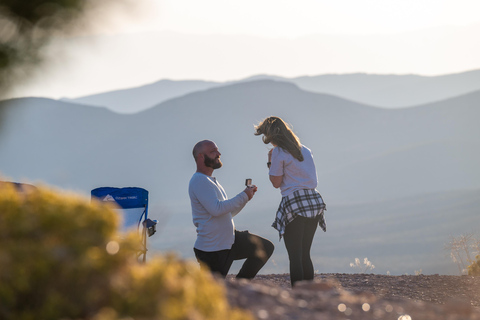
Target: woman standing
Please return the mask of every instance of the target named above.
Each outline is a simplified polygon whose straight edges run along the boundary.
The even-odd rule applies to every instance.
[[[283,236],[290,263],[290,275],[292,288],[297,281],[312,280],[314,276],[314,268],[310,256],[310,250],[318,224],[326,232],[326,227],[324,217],[325,204],[320,194],[316,191],[317,183],[317,174],[311,151],[305,146],[301,144],[299,139],[282,119],[277,117],[268,117],[255,127],[255,135],[263,135],[262,141],[266,144],[270,143],[275,147],[269,151],[267,165],[269,169],[270,180],[275,188],[281,188],[282,199],[277,211],[276,218],[272,226],[279,231],[280,240]]]

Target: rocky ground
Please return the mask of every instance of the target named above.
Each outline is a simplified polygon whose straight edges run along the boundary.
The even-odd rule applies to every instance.
[[[228,296],[231,305],[250,310],[257,319],[320,319],[324,320],[337,319],[393,319],[397,320],[460,319],[480,319],[480,277],[431,275],[392,276],[368,274],[316,274],[314,281],[301,283],[291,290],[289,274],[281,275],[259,275],[252,281],[236,280],[230,274],[226,281]]]

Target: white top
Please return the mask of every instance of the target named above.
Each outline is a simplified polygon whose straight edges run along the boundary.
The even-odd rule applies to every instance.
[[[287,196],[298,190],[307,189],[315,189],[317,186],[317,174],[311,150],[302,145],[302,154],[304,158],[304,161],[299,161],[290,154],[279,147],[275,147],[272,152],[271,163],[269,175],[278,176],[283,176],[282,182],[280,186],[282,197]]]
[[[248,195],[243,191],[233,198],[229,200],[225,191],[222,186],[218,183],[215,177],[211,177],[201,173],[197,172],[192,176],[189,185],[189,194],[191,202],[193,223],[196,227],[197,237],[194,247],[197,249],[208,252],[230,249],[234,242],[235,233],[233,217],[241,211],[248,201]]]

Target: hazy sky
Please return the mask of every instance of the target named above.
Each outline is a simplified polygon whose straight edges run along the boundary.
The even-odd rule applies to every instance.
[[[355,72],[434,75],[466,71],[480,68],[480,40],[480,0],[470,0],[279,0],[136,0],[136,8],[105,20],[106,12],[99,17],[95,34],[82,32],[80,38],[61,39],[47,51],[51,62],[29,81],[19,86],[13,96],[75,97],[146,84],[162,79],[201,79],[221,81],[232,80],[264,73],[289,77],[330,73],[351,73]],[[153,32],[162,33],[164,37],[155,37]],[[127,34],[128,40],[119,36]]]
[[[362,34],[395,33],[425,28],[452,25],[462,26],[480,22],[480,1],[476,0],[330,0],[219,0],[168,0],[158,1],[150,0],[144,4],[151,14],[149,18],[130,28],[140,30],[150,29],[163,30],[174,30],[187,33],[213,33],[258,35],[270,37],[294,37],[320,33],[337,34]]]

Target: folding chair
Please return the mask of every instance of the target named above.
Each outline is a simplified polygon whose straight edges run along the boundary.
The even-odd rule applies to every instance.
[[[115,202],[121,209],[117,210],[119,214],[123,217],[123,224],[120,231],[127,231],[136,228],[141,234],[141,248],[137,255],[137,259],[146,262],[147,242],[147,233],[148,237],[152,236],[156,231],[157,220],[150,220],[148,217],[148,191],[142,188],[134,187],[117,188],[113,187],[101,187],[92,190],[91,195],[92,199],[96,198],[105,202]]]
[[[23,183],[14,182],[8,181],[0,181],[0,187],[2,187],[4,185],[10,185],[14,187],[17,191],[18,192],[23,193],[37,189],[34,185]]]

